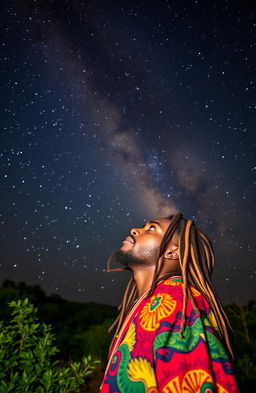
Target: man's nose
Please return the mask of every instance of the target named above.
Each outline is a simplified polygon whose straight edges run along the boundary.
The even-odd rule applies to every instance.
[[[131,234],[135,236],[137,236],[139,233],[139,229],[137,228],[132,228],[130,231]]]

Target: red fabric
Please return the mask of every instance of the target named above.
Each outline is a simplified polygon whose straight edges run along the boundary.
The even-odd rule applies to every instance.
[[[149,299],[145,298],[138,304],[125,322],[123,332],[119,338],[113,343],[110,361],[106,371],[100,393],[197,393],[202,392],[237,393],[237,388],[232,371],[230,362],[221,342],[214,316],[206,300],[199,292],[192,288],[192,294],[196,303],[200,310],[200,316],[196,315],[190,301],[188,300],[186,312],[186,326],[183,339],[180,335],[180,327],[183,295],[182,288],[182,281],[180,277],[173,277],[164,281],[157,286],[153,294]]]

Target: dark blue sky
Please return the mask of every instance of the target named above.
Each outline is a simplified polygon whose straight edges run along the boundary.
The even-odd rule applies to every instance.
[[[1,230],[1,277],[40,285],[49,293],[55,292],[69,299],[118,304],[128,273],[105,274],[106,259],[128,234],[131,227],[141,225],[144,221],[181,211],[207,233],[214,243],[216,258],[214,283],[223,302],[242,301],[255,297],[255,202],[256,146],[255,115],[256,109],[255,86],[255,6],[253,1],[156,1],[15,1],[3,1],[1,12],[1,131],[0,158],[1,182],[0,224]]]

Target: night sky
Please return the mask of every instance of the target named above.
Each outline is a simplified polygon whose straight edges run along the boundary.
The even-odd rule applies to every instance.
[[[256,112],[255,81],[255,1],[150,1],[5,0],[1,7],[1,118],[0,169],[1,183],[0,208],[1,252],[0,266],[1,278],[40,285],[48,294],[56,293],[70,300],[118,304],[130,273],[124,272],[107,274],[105,270],[107,258],[129,233],[130,228],[143,225],[146,220],[164,217],[180,210],[212,238],[216,254],[214,284],[224,304],[235,301],[243,302],[256,297],[255,197],[256,153],[255,116]]]

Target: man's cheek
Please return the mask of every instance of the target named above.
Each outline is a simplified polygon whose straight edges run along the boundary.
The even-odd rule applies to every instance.
[[[155,256],[158,250],[155,244],[155,242],[151,241],[152,242],[148,241],[146,245],[142,245],[141,247],[133,251],[136,251],[136,255],[143,257],[150,257]]]

